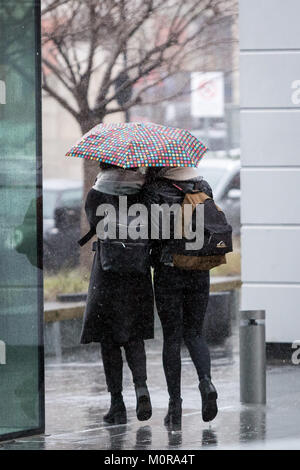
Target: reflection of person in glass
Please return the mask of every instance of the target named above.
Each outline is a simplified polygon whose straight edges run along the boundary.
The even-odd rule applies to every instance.
[[[29,261],[32,265],[42,269],[42,258],[37,256],[37,243],[36,220],[36,210],[38,205],[42,203],[42,199],[41,196],[36,199],[32,199],[30,204],[26,212],[22,225],[16,227],[13,236],[13,244],[15,248],[18,253],[26,255]]]

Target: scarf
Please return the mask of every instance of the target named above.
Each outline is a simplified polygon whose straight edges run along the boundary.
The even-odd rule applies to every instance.
[[[120,168],[112,168],[114,169],[101,170],[97,177],[96,181],[92,189],[108,194],[115,195],[129,195],[138,193],[141,189],[145,181],[145,177],[138,171],[129,170]]]

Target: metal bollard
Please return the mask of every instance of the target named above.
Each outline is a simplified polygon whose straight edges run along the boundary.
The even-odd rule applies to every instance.
[[[261,310],[255,311],[241,311],[240,322],[240,399],[242,403],[266,404],[266,355],[265,332],[265,311]]]

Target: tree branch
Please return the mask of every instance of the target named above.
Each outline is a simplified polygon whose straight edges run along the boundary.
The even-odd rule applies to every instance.
[[[101,100],[104,101],[108,91],[111,85],[110,79],[113,68],[118,57],[123,50],[124,46],[127,42],[135,33],[150,16],[153,10],[153,0],[148,0],[148,5],[144,13],[140,19],[129,31],[125,31],[120,37],[116,50],[111,59],[107,67],[107,69],[100,86],[98,96],[96,101],[98,105],[97,107],[101,107]],[[126,23],[123,18],[124,23]]]
[[[54,64],[53,64],[44,57],[42,59],[43,64],[50,70],[65,87],[66,88],[72,93],[74,92],[74,89],[67,83],[63,77],[63,75],[62,71],[54,66]]]
[[[41,11],[41,15],[44,16],[52,11],[65,4],[73,0],[53,0],[52,2],[48,3],[47,4]]]
[[[79,119],[79,114],[66,100],[66,99],[59,95],[54,89],[50,87],[44,77],[43,82],[43,89],[60,104],[78,121]]]
[[[236,0],[149,0],[59,0],[58,0],[48,1],[43,11],[52,26],[50,32],[46,30],[43,37],[52,42],[59,65],[53,64],[50,59],[45,57],[44,63],[54,75],[75,98],[77,102],[78,112],[69,104],[71,114],[79,120],[101,118],[107,114],[126,110],[141,103],[142,95],[182,69],[191,55],[198,61],[193,64],[199,64],[196,53],[200,51],[211,50],[220,45],[222,28],[214,29],[224,16],[233,14],[232,6],[236,4]],[[122,107],[109,106],[116,98],[119,93],[136,84],[155,70],[160,74],[158,79],[139,89],[133,98]],[[89,88],[94,72],[99,69],[103,70],[101,82],[93,105],[88,102]],[[113,89],[117,70],[128,74],[128,78],[117,90]],[[68,99],[56,94],[56,90],[52,87],[48,92],[67,109]],[[127,61],[122,68],[120,56],[126,50]],[[171,99],[173,95],[161,97],[155,102]],[[97,50],[102,55],[95,65]],[[223,45],[227,40],[223,38]],[[76,53],[80,47],[80,54]],[[106,61],[102,62],[102,56]]]

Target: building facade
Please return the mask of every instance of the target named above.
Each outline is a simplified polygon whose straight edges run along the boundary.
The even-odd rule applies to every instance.
[[[300,214],[299,199],[300,177],[300,42],[299,27],[300,5],[299,0],[240,0],[240,97],[241,109],[242,207],[241,217],[242,223],[242,309],[266,309],[266,335],[268,343],[292,343],[300,338],[300,252],[299,248],[300,232]]]

